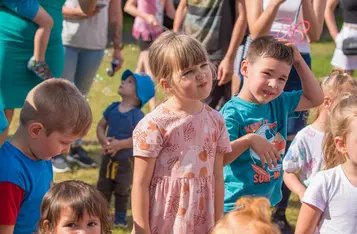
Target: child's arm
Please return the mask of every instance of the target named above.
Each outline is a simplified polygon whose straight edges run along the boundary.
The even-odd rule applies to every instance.
[[[271,169],[272,165],[277,166],[277,160],[282,160],[279,153],[271,143],[265,138],[259,135],[250,133],[235,140],[231,142],[232,152],[225,154],[224,159],[224,166],[229,164],[242,154],[243,152],[249,148],[252,148],[257,154],[260,157],[263,168],[266,162]]]
[[[99,141],[102,146],[107,144],[108,142],[108,140],[106,136],[106,131],[108,124],[107,120],[103,117],[99,122],[97,126],[97,130],[96,131],[97,137]]]
[[[134,160],[134,170],[133,183],[131,197],[132,203],[133,230],[135,234],[150,234],[149,215],[149,188],[152,177],[155,164],[155,158],[147,157],[140,157],[136,156]]]
[[[316,80],[314,75],[312,71],[308,66],[302,57],[296,46],[291,44],[290,42],[284,42],[288,45],[291,46],[293,50],[294,62],[294,66],[300,78],[302,86],[302,91],[303,93],[301,97],[298,105],[295,111],[300,111],[307,110],[320,105],[323,101],[323,94],[322,90],[320,86]]]
[[[0,225],[0,234],[13,234],[14,230],[14,225],[9,226],[7,225]]]
[[[223,216],[224,198],[224,187],[223,168],[223,164],[224,154],[222,153],[217,153],[215,159],[214,169],[215,187],[215,196],[214,200],[215,208],[215,222],[216,222]]]
[[[285,0],[271,0],[265,10],[263,10],[263,0],[250,0],[245,2],[246,4],[248,24],[252,39],[254,39],[260,36],[268,35],[273,23],[279,8],[281,4],[285,2]]]
[[[246,30],[247,24],[246,17],[246,13],[244,0],[236,0],[236,14],[238,17],[235,22],[232,34],[227,52],[225,56],[219,65],[218,69],[218,73],[217,79],[219,80],[218,87],[232,80],[234,69],[234,62],[238,48],[243,40]]]
[[[177,33],[178,32],[181,30],[183,24],[187,11],[187,0],[180,0],[179,4],[177,8],[174,20],[173,29],[173,31]]]
[[[295,232],[295,234],[314,234],[321,216],[323,212],[316,207],[305,203],[303,203],[300,209],[300,210],[296,227]]]
[[[339,2],[339,0],[327,0],[327,3],[325,11],[325,21],[330,34],[332,38],[336,41],[336,38],[339,32],[336,22],[335,15],[335,9]]]
[[[139,17],[143,19],[148,23],[154,26],[158,26],[159,25],[158,21],[154,15],[148,14],[144,12],[138,10],[137,5],[137,0],[128,0],[125,5],[124,7],[124,11],[134,17]]]
[[[166,14],[170,19],[174,19],[176,11],[175,8],[173,0],[167,0],[166,3],[165,8]]]
[[[289,189],[293,192],[299,196],[301,202],[306,189],[306,188],[300,181],[296,174],[284,171],[284,175],[283,176],[284,182]]]

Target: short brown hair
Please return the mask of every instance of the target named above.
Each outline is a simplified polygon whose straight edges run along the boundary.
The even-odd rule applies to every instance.
[[[86,135],[92,123],[92,113],[89,104],[79,90],[70,82],[64,79],[56,79],[52,78],[45,81],[34,87],[28,94],[23,107],[20,113],[20,124],[25,126],[31,122],[40,122],[44,127],[48,135],[54,131],[64,132],[67,131],[72,131],[72,134],[82,136]]]
[[[206,50],[200,42],[194,38],[188,35],[176,33],[169,31],[160,35],[149,48],[149,64],[152,75],[156,80],[167,79],[170,83],[175,71],[185,70],[191,66],[199,64],[205,62],[209,62],[208,54]]]
[[[253,63],[260,57],[265,58],[273,58],[285,62],[291,66],[293,62],[293,53],[292,48],[289,47],[285,45],[281,42],[271,36],[261,36],[252,41],[248,49],[247,58],[248,62]]]
[[[109,215],[109,206],[107,201],[102,194],[94,187],[84,182],[76,180],[68,180],[55,185],[45,195],[41,203],[40,216],[38,231],[39,234],[43,234],[48,233],[48,231],[54,230],[60,219],[61,211],[63,208],[70,207],[73,211],[76,220],[80,220],[83,216],[85,210],[90,216],[99,218],[101,225],[101,234],[107,234],[111,233],[111,223],[108,217]],[[47,225],[45,221],[48,221]]]

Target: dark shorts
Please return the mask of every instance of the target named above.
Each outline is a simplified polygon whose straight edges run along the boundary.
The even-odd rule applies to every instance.
[[[151,45],[153,41],[152,40],[146,41],[142,40],[141,36],[138,40],[137,38],[137,42],[139,46],[140,50],[141,51],[148,50]]]
[[[298,118],[289,118],[288,121],[287,132],[287,136],[290,136],[295,135],[302,129],[306,126],[306,123],[308,111],[304,111],[300,112],[297,113],[300,113]],[[297,90],[302,90],[301,81],[297,72],[295,68],[293,66],[292,69],[289,75],[289,77],[284,90],[285,91],[289,92],[290,91]],[[310,68],[311,70],[311,58],[310,54],[305,54],[301,54],[307,64]]]

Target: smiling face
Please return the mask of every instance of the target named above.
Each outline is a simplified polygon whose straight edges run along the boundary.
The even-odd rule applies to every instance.
[[[242,90],[239,96],[244,99],[251,102],[260,104],[264,104],[269,102],[275,99],[282,93],[288,78],[291,68],[291,66],[287,62],[281,61],[270,57],[262,58],[258,58],[253,64],[246,60],[242,62],[242,66],[241,71],[245,79]]]

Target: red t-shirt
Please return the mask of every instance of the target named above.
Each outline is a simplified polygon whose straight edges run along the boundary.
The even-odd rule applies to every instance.
[[[8,225],[10,226],[15,225],[19,211],[20,211],[20,206],[24,196],[24,192],[23,189],[16,185],[10,182],[0,182],[0,216],[0,225]]]

